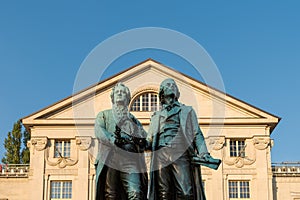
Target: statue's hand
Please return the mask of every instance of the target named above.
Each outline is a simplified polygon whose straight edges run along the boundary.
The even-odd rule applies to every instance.
[[[205,154],[201,154],[200,157],[205,160],[208,161],[212,158],[210,154],[208,153],[203,153]]]
[[[135,152],[137,152],[136,145],[131,141],[133,140],[129,141],[128,140],[127,138],[119,137],[120,138],[116,138],[115,143],[116,146],[126,151],[133,152],[137,153]]]
[[[117,146],[121,146],[129,143],[133,143],[133,141],[132,137],[121,131],[119,135],[115,136],[115,143]]]
[[[134,137],[133,139],[135,144],[139,145],[140,148],[145,149],[147,144],[146,139],[144,138],[140,138]]]
[[[221,164],[221,160],[219,159],[215,159],[208,153],[202,153],[202,154],[195,156],[192,157],[192,162],[191,160],[192,164],[193,164],[197,166],[198,165],[202,165],[210,168],[215,170],[218,169],[219,165]]]
[[[125,140],[123,138],[117,137],[115,138],[115,142],[114,142],[116,146],[121,147],[125,142]]]

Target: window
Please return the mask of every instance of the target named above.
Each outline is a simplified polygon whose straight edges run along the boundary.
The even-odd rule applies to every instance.
[[[245,157],[245,149],[246,145],[245,144],[245,140],[230,140],[230,156],[233,157]]]
[[[151,102],[151,111],[157,111],[159,108],[158,95],[153,93],[150,94],[151,99],[150,104]]]
[[[142,111],[148,111],[149,109],[149,95],[147,94],[143,94],[142,96],[141,94],[142,100]]]
[[[239,186],[240,184],[240,198],[250,198],[250,192],[249,185],[249,181],[240,181],[239,184],[240,182]]]
[[[156,93],[152,92],[147,92],[149,93],[145,93],[138,96],[134,99],[132,105],[130,109],[130,111],[156,111],[159,109],[159,105],[158,96]]]
[[[50,187],[50,199],[53,200],[58,200],[71,199],[72,197],[72,182],[70,181],[51,181]]]
[[[65,157],[70,157],[70,150],[71,144],[70,140],[56,140],[55,143],[54,157],[57,158],[63,157],[67,158]]]
[[[229,184],[229,198],[232,199],[238,199],[236,198],[245,199],[250,199],[250,194],[249,181],[229,181],[228,186]]]
[[[238,182],[236,181],[229,181],[229,198],[238,198]]]
[[[140,111],[140,98],[139,97],[141,96],[138,96],[134,101],[131,108],[131,111]]]

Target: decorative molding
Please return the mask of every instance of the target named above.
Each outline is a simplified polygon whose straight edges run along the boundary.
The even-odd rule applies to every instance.
[[[76,145],[72,152],[72,141],[71,144],[71,149],[70,149],[73,156],[75,153],[75,156],[71,157],[64,157],[54,158],[53,156],[49,156],[50,148],[49,146],[45,149],[44,154],[44,158],[47,164],[51,166],[58,166],[60,168],[65,168],[67,166],[73,166],[77,164],[78,162],[79,147]]]
[[[208,138],[208,142],[209,146],[211,146],[213,150],[220,150],[224,147],[225,141],[225,137],[223,136],[213,136]]]
[[[265,134],[269,136],[270,134],[270,130],[271,126],[266,126],[265,130]]]
[[[64,174],[65,175],[78,176],[78,169],[46,169],[45,172],[45,176],[51,176]]]
[[[88,151],[88,158],[91,165],[95,165],[96,157],[97,157],[99,148],[98,149],[99,142],[97,138],[91,138],[91,142],[92,142],[90,147]]]
[[[82,151],[86,151],[87,150],[91,147],[92,141],[92,137],[88,136],[77,136],[76,139],[76,144],[78,148]]]
[[[245,159],[241,157],[237,157],[234,161],[234,164],[237,168],[241,168],[245,165],[244,161]]]
[[[246,142],[245,153],[246,156],[243,156],[231,157],[228,155],[227,155],[230,150],[229,147],[224,150],[223,153],[224,163],[230,166],[234,165],[235,167],[240,168],[244,167],[246,165],[251,165],[256,162],[256,152],[254,146],[250,144],[252,143],[245,141]],[[230,139],[227,139],[227,143],[229,143]]]
[[[256,149],[260,150],[264,150],[265,149],[270,145],[271,145],[271,141],[269,137],[257,137],[253,138],[253,145],[254,145]]]
[[[95,157],[93,154],[89,152],[88,155],[89,160],[92,165],[95,165],[96,158]]]
[[[132,100],[133,100],[139,95],[146,92],[153,92],[158,93],[159,91],[159,86],[155,85],[145,85],[147,86],[143,86],[135,90],[134,91],[132,94]]]
[[[225,178],[229,179],[228,178],[228,174],[229,176],[232,175],[250,175],[252,176],[252,180],[256,179],[255,178],[255,175],[257,175],[257,172],[255,168],[251,169],[247,168],[249,169],[242,169],[242,172],[241,169],[223,169],[224,179],[226,180]]]
[[[48,148],[44,151],[45,153],[45,160],[48,165],[53,166],[58,166],[60,168],[65,168],[67,166],[73,166],[77,164],[78,162],[78,151],[77,149],[76,153],[77,151],[76,156],[75,158],[62,157],[58,158],[52,158],[50,161],[49,156],[49,148]]]
[[[30,141],[31,145],[33,145],[34,149],[34,150],[41,151],[45,149],[47,147],[48,139],[47,137],[32,137]]]
[[[224,161],[226,164],[231,166],[233,165],[238,168],[241,168],[245,166],[246,165],[252,165],[256,160],[256,155],[254,158],[250,158],[247,156],[243,157],[233,157],[225,158]]]

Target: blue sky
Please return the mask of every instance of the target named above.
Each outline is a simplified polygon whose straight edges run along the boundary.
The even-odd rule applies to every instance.
[[[83,2],[66,0],[62,1],[53,0],[45,2],[37,1],[1,1],[0,6],[0,118],[0,144],[2,145],[7,134],[12,128],[14,122],[21,118],[45,107],[72,94],[76,74],[81,64],[90,51],[101,42],[113,35],[132,28],[149,27],[162,27],[178,31],[187,35],[195,40],[205,48],[216,64],[222,76],[227,93],[275,115],[283,118],[271,136],[276,141],[271,154],[273,162],[288,161],[300,161],[299,146],[298,142],[300,138],[297,128],[300,110],[298,103],[300,99],[299,89],[300,83],[299,75],[300,69],[300,2],[296,0],[292,1],[242,1],[238,0],[226,1],[193,1],[189,2],[165,1],[92,1]],[[151,57],[166,65],[171,66],[184,73],[194,75],[190,71],[182,66],[184,62],[176,62],[166,52],[152,51],[145,51],[122,57],[106,71],[108,76]],[[4,155],[4,150],[1,145],[0,156]]]

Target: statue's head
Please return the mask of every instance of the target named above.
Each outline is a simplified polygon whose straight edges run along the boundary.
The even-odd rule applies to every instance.
[[[122,83],[117,83],[113,88],[111,94],[111,98],[112,104],[121,104],[125,106],[128,106],[131,98],[131,96],[129,88],[127,87]]]
[[[160,84],[159,97],[161,103],[163,104],[167,103],[165,101],[165,97],[173,97],[175,101],[178,101],[180,94],[180,93],[175,81],[173,79],[169,78],[167,79],[166,79]]]

